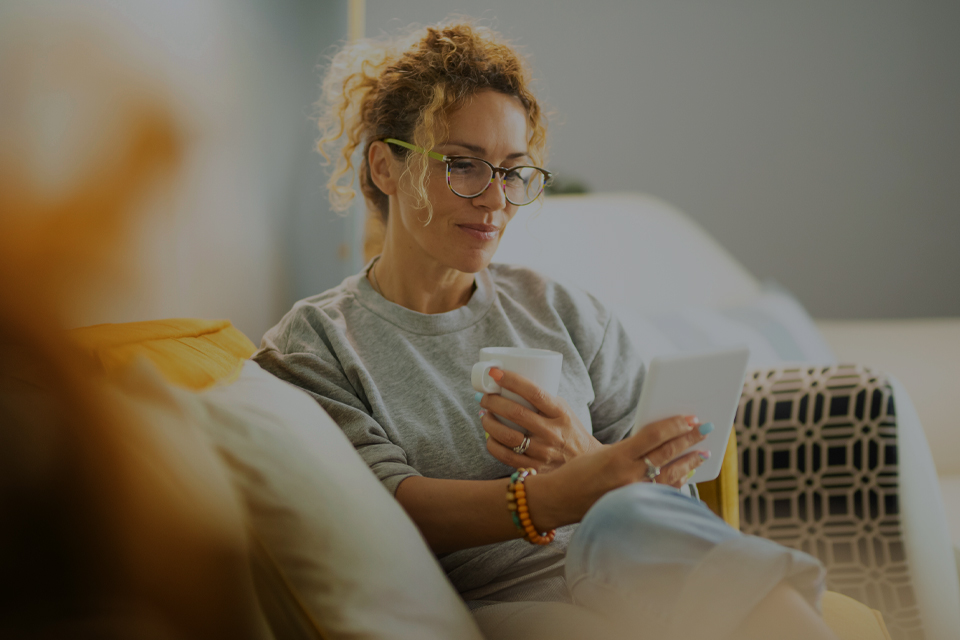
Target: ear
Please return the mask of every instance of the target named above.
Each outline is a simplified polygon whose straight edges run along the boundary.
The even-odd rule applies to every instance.
[[[394,157],[387,143],[380,141],[374,141],[370,146],[368,152],[368,158],[371,180],[382,192],[388,196],[396,195],[398,188],[400,172],[400,164]]]

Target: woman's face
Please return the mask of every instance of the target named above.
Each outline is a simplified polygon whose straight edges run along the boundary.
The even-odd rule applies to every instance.
[[[440,265],[463,272],[474,273],[484,269],[490,263],[506,225],[515,215],[517,207],[506,201],[499,176],[482,195],[472,199],[462,198],[450,191],[445,180],[445,163],[431,159],[427,188],[434,215],[428,225],[423,224],[429,212],[417,207],[408,181],[398,192],[399,212],[391,212],[389,234],[400,234],[397,238],[412,250]],[[525,111],[519,99],[491,90],[484,90],[474,95],[472,100],[449,116],[449,140],[434,150],[445,155],[465,155],[481,158],[496,166],[508,167],[532,163],[527,150],[527,119]]]

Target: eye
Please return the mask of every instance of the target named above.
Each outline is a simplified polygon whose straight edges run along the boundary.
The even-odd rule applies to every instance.
[[[529,181],[530,177],[528,168],[524,167],[520,167],[510,171],[504,175],[504,184],[510,186],[519,186],[524,185]]]
[[[473,175],[479,172],[479,163],[473,160],[467,159],[454,159],[449,164],[452,175],[467,176]]]

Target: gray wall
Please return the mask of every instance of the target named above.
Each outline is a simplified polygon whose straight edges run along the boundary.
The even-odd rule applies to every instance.
[[[338,284],[347,276],[357,272],[362,265],[359,241],[362,231],[362,218],[356,215],[338,215],[330,210],[325,184],[328,176],[315,146],[318,135],[313,104],[318,100],[322,72],[328,59],[346,39],[348,26],[347,0],[253,0],[257,8],[259,27],[269,29],[269,39],[273,46],[269,53],[277,75],[284,78],[282,85],[278,80],[269,100],[275,105],[272,116],[278,119],[277,128],[285,127],[288,134],[296,132],[283,150],[288,153],[283,201],[274,213],[282,227],[281,246],[287,281],[284,313],[296,300],[319,293]]]
[[[487,0],[482,11],[466,0],[367,0],[366,35],[393,31],[412,22],[432,23],[452,13],[478,16],[523,47],[532,59],[541,96],[557,113],[551,133],[551,167],[566,176],[582,178],[595,190],[641,189],[676,204],[706,228],[758,277],[772,277],[792,290],[816,317],[903,317],[960,315],[960,54],[960,3],[953,0],[910,1],[862,0],[767,3],[746,0],[550,1]]]

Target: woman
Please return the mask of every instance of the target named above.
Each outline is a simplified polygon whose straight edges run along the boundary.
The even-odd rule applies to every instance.
[[[349,200],[353,153],[361,148],[360,184],[368,205],[382,216],[386,226],[382,253],[361,272],[333,289],[300,302],[265,337],[256,359],[264,368],[310,392],[343,429],[367,463],[414,520],[462,597],[478,611],[492,602],[539,601],[575,602],[622,622],[623,627],[661,638],[684,631],[685,597],[704,593],[723,602],[723,614],[703,637],[764,637],[773,612],[801,637],[833,637],[816,611],[824,577],[821,565],[810,556],[737,532],[677,489],[704,458],[704,451],[673,458],[705,437],[695,416],[680,416],[648,425],[627,439],[644,369],[618,321],[591,296],[562,287],[527,269],[490,264],[499,241],[518,207],[535,200],[550,174],[543,169],[546,124],[519,56],[492,33],[463,23],[430,28],[391,48],[363,42],[344,49],[335,59],[325,83],[321,149],[341,147],[330,183],[331,202],[342,208]],[[480,347],[529,346],[562,352],[564,372],[557,397],[513,373],[491,370],[500,385],[531,401],[539,414],[494,394],[476,400],[468,376]],[[748,564],[753,572],[732,587],[703,577]],[[529,441],[493,416],[504,416],[529,430]],[[514,474],[529,467],[540,474]]]

